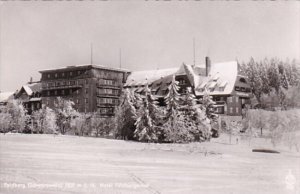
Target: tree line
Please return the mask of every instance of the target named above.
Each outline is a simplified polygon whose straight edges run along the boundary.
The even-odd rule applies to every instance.
[[[293,107],[300,107],[300,75],[299,64],[294,60],[290,61],[290,60],[283,61],[276,58],[266,59],[257,61],[251,58],[249,62],[243,62],[239,64],[242,73],[248,77],[249,83],[253,94],[256,98],[258,103],[263,108],[269,100],[273,102],[272,106],[277,106],[282,107],[286,106]]]

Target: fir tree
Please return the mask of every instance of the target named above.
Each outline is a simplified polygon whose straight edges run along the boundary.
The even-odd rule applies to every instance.
[[[137,117],[137,113],[136,108],[134,105],[136,100],[134,96],[131,91],[128,88],[123,91],[123,93],[121,97],[121,102],[118,107],[116,113],[117,130],[115,135],[117,138],[128,139],[132,140],[134,137],[135,124]]]
[[[155,117],[156,119],[158,113],[156,104],[155,99],[151,94],[151,92],[147,84],[144,91],[145,91],[145,97],[143,101],[142,107],[141,107],[139,112],[139,116],[135,124],[136,125],[135,136],[139,141],[150,142],[154,142],[158,140],[157,133],[156,134]]]
[[[175,130],[177,118],[179,111],[178,113],[179,107],[179,96],[178,89],[179,91],[178,83],[175,79],[175,75],[173,75],[171,83],[168,87],[168,93],[165,98],[165,101],[167,105],[167,107],[166,112],[167,110],[166,117],[166,122],[164,126],[164,134],[166,141],[174,141],[174,135],[176,135],[176,128]]]

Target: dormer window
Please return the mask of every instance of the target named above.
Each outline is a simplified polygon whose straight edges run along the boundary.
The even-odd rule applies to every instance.
[[[245,83],[247,83],[245,78],[240,78],[240,82]]]

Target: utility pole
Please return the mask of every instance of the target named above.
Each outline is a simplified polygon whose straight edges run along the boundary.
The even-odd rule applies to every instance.
[[[121,70],[122,66],[122,56],[121,47],[119,50],[119,67]]]
[[[196,61],[195,60],[195,38],[193,38],[193,65],[195,66]]]
[[[93,63],[93,44],[91,42],[91,54],[90,58],[91,56],[90,60],[91,66]]]

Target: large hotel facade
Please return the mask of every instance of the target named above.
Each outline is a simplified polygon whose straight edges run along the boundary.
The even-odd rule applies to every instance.
[[[196,97],[201,100],[206,90],[216,103],[215,107],[215,112],[221,115],[236,116],[241,116],[245,107],[249,104],[252,93],[247,78],[239,70],[238,62],[234,61],[219,63],[211,63],[210,59],[206,56],[205,64],[199,65],[191,65],[183,64],[179,67],[175,68],[151,70],[145,71],[130,71],[123,69],[113,68],[97,65],[78,65],[40,71],[41,75],[41,80],[37,83],[31,83],[23,86],[18,93],[14,97],[22,100],[29,113],[41,107],[42,104],[53,109],[58,96],[74,102],[74,108],[81,112],[96,112],[102,117],[107,117],[114,116],[116,108],[119,104],[121,92],[124,87],[142,95],[147,84],[151,90],[152,94],[156,96],[161,106],[165,105],[164,98],[168,91],[168,87],[174,75],[179,85],[179,91],[180,95],[184,95],[189,87]]]
[[[115,108],[119,103],[119,99],[123,85],[125,82],[128,74],[127,70],[112,68],[96,65],[77,65],[75,66],[68,66],[63,68],[59,68],[40,71],[41,75],[42,101],[43,104],[51,108],[55,107],[55,100],[59,97],[74,101],[74,108],[81,112],[98,112],[102,116],[114,116]]]

